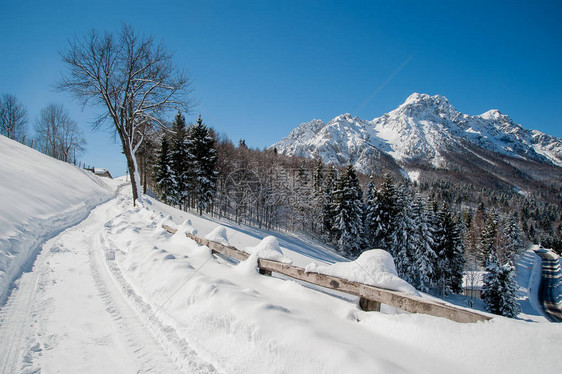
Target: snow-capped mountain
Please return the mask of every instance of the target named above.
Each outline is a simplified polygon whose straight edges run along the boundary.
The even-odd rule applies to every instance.
[[[413,93],[404,103],[394,110],[370,121],[363,120],[348,114],[340,115],[327,123],[317,120],[302,124],[291,132],[289,136],[271,146],[283,154],[310,157],[318,157],[327,162],[341,165],[351,163],[364,173],[372,173],[395,164],[399,168],[408,171],[423,169],[469,171],[497,167],[499,162],[518,169],[521,162],[562,167],[562,139],[533,130],[528,130],[517,124],[508,116],[496,110],[473,116],[461,113],[453,107],[444,96]]]

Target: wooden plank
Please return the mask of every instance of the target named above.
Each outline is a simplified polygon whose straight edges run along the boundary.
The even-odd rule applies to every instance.
[[[217,242],[212,241],[205,239],[200,238],[194,235],[186,233],[187,237],[192,239],[201,245],[204,245],[208,247],[215,253],[220,253],[227,256],[235,259],[239,261],[243,261],[248,260],[249,254],[239,250],[232,246],[226,246]]]
[[[259,268],[286,275],[292,278],[300,280],[327,288],[355,295],[360,296],[358,283],[348,281],[344,279],[334,277],[314,272],[305,272],[305,269],[300,267],[271,260],[263,259],[258,259],[258,266]]]
[[[177,229],[171,227],[171,226],[164,224],[162,224],[162,228],[166,230],[168,232],[172,234],[175,234],[177,231]]]
[[[232,246],[226,246],[217,242],[208,240],[197,236],[192,234],[186,233],[186,236],[201,245],[204,245],[208,247],[215,253],[220,253],[227,256],[235,259],[239,261],[245,261],[249,256],[249,254],[245,253]],[[170,233],[175,234],[177,230],[167,225],[162,225],[163,228]]]
[[[305,272],[303,268],[277,262],[272,260],[258,259],[258,267],[286,275],[293,278],[324,287],[355,295],[360,297],[366,299],[389,305],[408,312],[426,314],[450,319],[454,321],[464,323],[490,320],[491,318],[482,314],[427,300],[417,296],[409,295],[396,291],[376,287],[359,283],[328,275],[311,272]]]
[[[469,323],[490,320],[491,317],[472,311],[425,299],[412,295],[408,295],[395,291],[383,289],[367,285],[359,284],[359,292],[361,296],[370,299],[379,301],[384,304],[390,305],[399,309],[413,313],[429,314],[438,317],[447,318],[456,322]]]
[[[271,274],[273,273],[269,270],[264,269],[260,268],[258,268],[259,274],[269,276],[273,275]]]
[[[363,284],[328,275],[312,272],[305,272],[303,268],[267,259],[258,259],[258,267],[260,274],[270,275],[274,272],[323,287],[358,296],[360,297],[360,307],[364,310],[380,310],[380,304],[386,304],[408,312],[425,314],[447,318],[454,321],[466,323],[490,320],[491,317],[478,313],[425,299],[404,293]],[[217,242],[205,239],[186,233],[186,236],[200,244],[208,247],[215,253],[219,253],[240,261],[246,260],[250,255],[232,246],[226,246]],[[166,225],[161,226],[170,233],[176,233],[177,230]]]
[[[363,297],[360,297],[359,303],[359,307],[364,311],[380,311],[381,307],[381,303],[377,301],[367,299]]]

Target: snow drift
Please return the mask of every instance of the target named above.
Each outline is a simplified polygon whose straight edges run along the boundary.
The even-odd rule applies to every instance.
[[[388,373],[557,372],[562,366],[555,353],[561,338],[561,325],[532,323],[499,317],[485,323],[463,324],[425,315],[407,314],[364,312],[357,307],[357,298],[278,277],[259,276],[255,269],[256,254],[271,250],[271,255],[297,257],[276,239],[264,233],[262,240],[231,228],[217,227],[217,223],[188,213],[174,210],[148,198],[142,204],[149,204],[152,212],[142,209],[137,211],[123,204],[116,210],[123,212],[106,223],[102,236],[118,250],[111,267],[125,279],[123,294],[138,295],[163,325],[167,326],[219,371],[233,373],[312,373],[350,373],[381,372]],[[365,252],[355,262],[309,265],[307,270],[330,274],[387,288],[415,292],[407,283],[396,277],[392,257],[382,249]],[[183,236],[170,235],[159,225],[161,213],[173,215],[175,222],[191,221],[191,226],[208,239],[227,242],[252,253],[252,257],[240,263],[230,262],[219,256],[212,256],[209,248]]]
[[[41,243],[61,231],[85,218],[93,206],[109,199],[113,190],[100,178],[89,172],[47,156],[0,135],[0,173],[2,180],[0,184],[0,305],[4,302],[12,282],[32,261]]]
[[[356,260],[349,262],[340,262],[324,266],[320,266],[315,263],[309,264],[305,269],[306,272],[314,272],[334,276],[351,281],[391,290],[399,291],[413,295],[420,296],[413,286],[403,280],[398,276],[392,256],[386,251],[379,249],[373,249],[362,253]]]

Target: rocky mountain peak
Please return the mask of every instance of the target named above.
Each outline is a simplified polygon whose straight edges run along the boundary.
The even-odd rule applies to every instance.
[[[317,120],[302,124],[292,131],[290,135],[272,146],[284,154],[311,157],[321,157],[324,161],[341,164],[354,163],[359,170],[368,174],[376,167],[377,160],[372,157],[386,157],[394,160],[401,168],[418,167],[461,170],[459,162],[464,164],[467,159],[473,159],[480,163],[495,155],[500,158],[510,157],[519,160],[562,166],[562,140],[536,131],[527,130],[496,109],[472,116],[457,111],[445,96],[414,93],[407,98],[405,102],[394,110],[370,121],[366,121],[347,113],[336,117],[327,123]],[[479,156],[479,151],[488,156]],[[493,166],[496,161],[490,161]]]
[[[431,95],[420,93],[414,93],[408,97],[404,103],[394,110],[388,113],[389,116],[405,116],[415,118],[427,118],[442,117],[446,116],[452,119],[460,114],[449,102],[449,101],[446,97],[439,95],[429,96]]]

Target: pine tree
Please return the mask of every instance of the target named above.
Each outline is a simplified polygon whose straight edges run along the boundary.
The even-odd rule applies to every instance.
[[[419,243],[418,233],[412,207],[411,197],[407,194],[401,191],[399,198],[401,208],[395,218],[393,224],[394,227],[388,241],[388,247],[389,253],[393,256],[397,272],[400,277],[410,283],[414,284],[415,280],[414,268],[415,264],[415,257],[416,248]]]
[[[489,259],[492,252],[496,252],[496,249],[498,244],[497,240],[498,236],[499,222],[497,214],[493,212],[487,219],[483,230],[482,231],[479,251],[483,266],[487,265],[486,261]]]
[[[496,251],[492,250],[486,261],[486,273],[484,280],[482,298],[486,304],[487,310],[492,313],[512,318],[517,316],[520,310],[516,295],[517,289],[517,285],[514,278],[514,267],[511,262],[501,265]]]
[[[503,236],[505,240],[503,244],[503,254],[504,260],[511,259],[515,254],[520,253],[523,248],[523,242],[521,230],[517,222],[517,220],[514,214],[510,213],[504,221],[503,225]]]
[[[323,212],[322,216],[323,232],[324,241],[328,243],[333,243],[336,237],[335,222],[335,215],[336,197],[338,174],[337,169],[332,165],[325,181],[323,189]]]
[[[322,230],[324,219],[323,215],[324,213],[324,185],[325,181],[324,170],[324,166],[322,160],[318,159],[313,175],[312,207],[312,214],[311,221],[313,232],[318,233]]]
[[[317,159],[316,167],[313,174],[313,186],[315,193],[321,193],[323,188],[324,182],[324,165],[321,159]]]
[[[175,189],[175,180],[171,166],[170,152],[167,138],[164,134],[161,139],[161,144],[156,165],[153,173],[153,177],[156,184],[157,193],[162,201],[169,204],[173,202],[173,196]]]
[[[209,207],[212,202],[216,189],[217,171],[216,173],[217,155],[214,145],[215,141],[214,137],[210,134],[209,129],[203,124],[200,114],[196,124],[189,127],[187,139],[190,175],[192,179],[191,183],[191,187],[198,211],[200,215]]]
[[[433,249],[434,245],[433,232],[432,234],[431,225],[433,221],[431,213],[427,208],[420,196],[416,196],[412,208],[412,212],[416,226],[416,230],[413,267],[410,271],[414,278],[414,284],[417,289],[426,292],[433,286],[435,271],[434,267],[437,261],[437,256]]]
[[[451,213],[447,205],[445,203],[436,213],[435,226],[433,230],[434,244],[434,251],[437,256],[435,279],[442,294],[447,294],[448,292],[459,293],[462,291],[463,270],[465,261],[464,256],[464,246],[460,230]]]
[[[310,177],[307,171],[305,170],[304,165],[301,164],[298,171],[295,179],[294,192],[296,197],[293,201],[293,205],[294,217],[298,230],[306,230],[307,226],[312,227],[312,214],[314,195],[314,188],[311,184]]]
[[[476,271],[478,269],[479,265],[484,263],[484,260],[481,255],[480,251],[482,230],[485,224],[485,212],[479,207],[473,215],[471,211],[469,214],[470,219],[466,221],[468,227],[465,233],[464,239],[465,247],[465,256],[470,265],[472,271]]]
[[[357,257],[364,248],[363,239],[363,212],[362,193],[357,175],[352,165],[348,165],[347,169],[338,182],[338,189],[336,193],[335,219],[335,223],[339,250],[346,256]]]
[[[399,204],[397,192],[390,176],[387,174],[383,183],[379,191],[375,193],[372,202],[367,204],[368,214],[370,215],[369,220],[369,236],[371,239],[371,246],[375,248],[384,248],[388,247],[390,238],[394,227],[394,221],[399,210],[398,205]]]
[[[464,269],[466,261],[464,257],[464,243],[462,239],[462,233],[459,222],[454,220],[452,216],[449,227],[451,234],[451,240],[452,246],[449,252],[448,251],[450,268],[448,288],[454,293],[462,293]]]
[[[365,226],[364,230],[365,232],[365,239],[366,245],[370,248],[375,248],[376,246],[375,234],[377,231],[379,224],[377,217],[378,217],[377,213],[380,208],[380,204],[381,200],[374,182],[371,178],[367,187],[364,210],[365,212],[364,222]]]
[[[184,117],[179,111],[175,117],[172,127],[172,133],[170,139],[170,164],[174,181],[174,192],[170,195],[172,203],[179,205],[185,205],[186,198],[191,188],[191,179],[189,173],[189,159],[187,146],[186,142],[187,138],[187,131]]]

